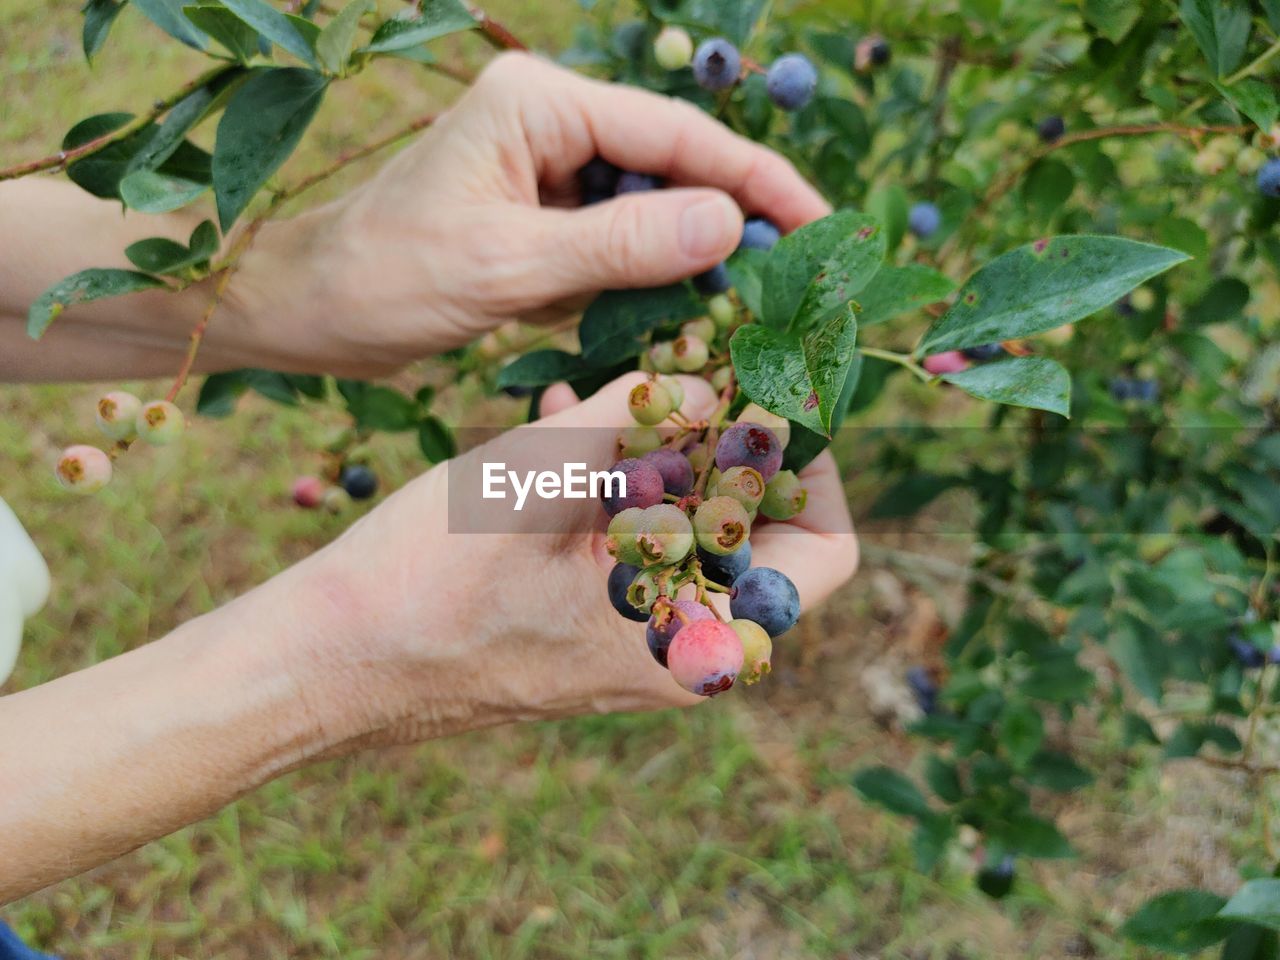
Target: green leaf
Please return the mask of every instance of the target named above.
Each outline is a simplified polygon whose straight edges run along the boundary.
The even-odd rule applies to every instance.
[[[140,170],[157,170],[180,148],[189,132],[201,122],[210,110],[219,92],[234,80],[235,76],[229,76],[214,84],[206,84],[186,96],[173,107],[129,161],[126,171],[130,173]]]
[[[247,62],[261,52],[259,34],[232,11],[219,4],[184,5],[183,13],[190,21],[220,44],[234,57],[241,62]]]
[[[1235,277],[1223,277],[1214,281],[1207,292],[1186,310],[1183,320],[1187,326],[1199,326],[1235,320],[1242,314],[1250,300],[1251,292],[1247,284]]]
[[[762,311],[763,291],[763,271],[769,255],[766,251],[752,248],[742,248],[735,252],[725,263],[734,289],[744,305],[753,315],[759,317]]]
[[[82,43],[86,60],[91,60],[104,44],[115,19],[124,7],[124,3],[116,0],[87,0],[82,10],[84,21],[82,35]]]
[[[1146,697],[1156,703],[1161,702],[1164,671],[1163,651],[1158,646],[1158,638],[1151,637],[1140,624],[1127,617],[1116,623],[1107,642],[1107,649],[1135,688]]]
[[[243,371],[229,371],[208,376],[202,385],[197,401],[196,409],[198,414],[213,418],[224,418],[233,414],[239,397],[249,388]]]
[[[186,206],[195,201],[209,189],[209,185],[177,177],[169,176],[148,170],[139,170],[124,177],[119,184],[119,196],[126,206],[141,213],[158,214],[170,212]]]
[[[1263,878],[1248,881],[1237,891],[1220,911],[1218,915],[1223,918],[1244,921],[1274,930],[1280,930],[1280,878]]]
[[[871,519],[887,519],[913,516],[942,494],[962,483],[961,478],[916,471],[882,491],[872,506],[869,515]]]
[[[926,759],[925,779],[931,790],[942,800],[947,803],[957,803],[965,797],[956,766],[931,753]]]
[[[763,274],[762,322],[776,330],[800,331],[822,323],[845,310],[872,278],[884,260],[885,242],[883,230],[871,216],[844,210],[805,226],[782,238],[771,252]]]
[[[1034,785],[1060,792],[1070,792],[1090,785],[1094,780],[1093,775],[1081,767],[1069,756],[1058,751],[1044,750],[1036,754],[1031,760],[1025,772],[1026,780]]]
[[[1220,960],[1276,960],[1280,955],[1280,939],[1275,931],[1266,929],[1252,924],[1241,924],[1235,926],[1223,946]]]
[[[820,327],[801,335],[753,324],[742,327],[732,337],[730,345],[732,361],[743,390],[755,402],[769,411],[830,438],[834,414],[856,355],[857,321],[852,307]]]
[[[188,245],[192,254],[203,260],[211,259],[218,251],[220,244],[220,238],[216,225],[210,220],[205,220],[193,230]]]
[[[232,97],[219,124],[213,158],[213,181],[221,227],[225,231],[245,209],[254,195],[291,154],[317,111],[328,85],[328,79],[316,72],[295,68],[276,68],[256,72]]]
[[[222,0],[224,6],[268,40],[277,45],[312,67],[320,67],[310,39],[299,27],[297,20],[278,11],[263,0]]]
[[[1180,252],[1117,237],[1075,236],[1043,240],[1004,254],[978,271],[962,288],[950,310],[931,327],[916,350],[919,356],[1035,335],[1084,318],[1111,304],[1149,279],[1188,259]]]
[[[945,299],[954,291],[955,285],[948,277],[922,264],[911,263],[903,266],[883,266],[856,299],[861,307],[858,317],[860,327],[878,324]]]
[[[1049,859],[1060,859],[1074,857],[1074,851],[1053,823],[1030,814],[1019,814],[1004,823],[992,828],[991,833],[1010,848],[1030,857]]]
[[[1191,954],[1196,953],[1224,939],[1231,927],[1214,919],[1225,902],[1224,898],[1207,891],[1190,889],[1167,893],[1146,902],[1121,928],[1122,935],[1134,942],[1150,948],[1177,954]]]
[[[1028,702],[1015,702],[1008,705],[1003,712],[1000,723],[999,740],[1015,766],[1020,769],[1025,767],[1039,750],[1044,738],[1044,721],[1039,711]]]
[[[1058,160],[1046,158],[1035,162],[1028,172],[1022,186],[1023,203],[1032,207],[1040,220],[1048,220],[1065,205],[1075,189],[1076,178],[1070,167]]]
[[[1230,86],[1214,84],[1236,109],[1264,131],[1269,131],[1280,116],[1280,107],[1277,103],[1276,93],[1272,87],[1258,80],[1245,78]]]
[[[325,70],[332,74],[344,73],[358,33],[360,18],[366,13],[376,8],[372,0],[351,0],[341,11],[328,22],[321,32],[316,42],[316,52],[321,64]]]
[[[1085,20],[1101,34],[1114,43],[1119,43],[1134,25],[1141,16],[1141,7],[1130,0],[1084,0],[1083,13]]]
[[[1161,742],[1153,727],[1143,716],[1130,712],[1126,712],[1122,720],[1123,742],[1126,748],[1142,743],[1157,745]]]
[[[355,418],[357,429],[393,432],[411,430],[419,426],[418,407],[415,400],[392,388],[365,384],[362,389],[346,398],[349,413]]]
[[[129,270],[95,268],[82,271],[58,281],[35,300],[28,311],[27,332],[32,339],[39,339],[66,307],[162,286],[162,280]]]
[[[530,352],[511,362],[500,371],[496,381],[499,389],[510,387],[535,387],[546,386],[581,375],[585,366],[583,358],[558,350],[549,349]]]
[[[199,50],[207,50],[209,45],[209,37],[182,14],[182,0],[132,0],[132,4],[145,16],[167,33],[185,44]]]
[[[385,53],[399,51],[414,47],[453,33],[474,28],[476,22],[464,4],[456,0],[426,0],[418,16],[391,19],[384,22],[376,29],[370,43],[361,50],[370,53]]]
[[[725,36],[737,44],[744,44],[750,37],[766,5],[767,0],[736,0],[730,4],[720,0],[686,0],[680,7],[680,15],[671,19],[707,28],[712,32]],[[677,4],[667,3],[665,7],[668,11]],[[656,15],[661,15],[661,10],[655,10]]]
[[[645,336],[655,329],[664,326],[675,326],[686,320],[705,315],[706,306],[685,283],[656,289],[612,291],[603,292],[587,309],[580,324],[579,336],[584,357],[594,366],[608,366],[638,355],[645,349]]]
[[[121,184],[136,156],[146,148],[159,129],[154,124],[150,124],[70,164],[67,169],[68,177],[79,186],[95,196],[107,199],[119,198]],[[196,182],[207,182],[209,176],[208,155],[187,141],[181,141],[159,168],[160,173]],[[62,149],[71,150],[119,130],[134,118],[125,112],[92,116],[75,125],[64,137]]]
[[[886,766],[882,766],[862,770],[853,777],[853,786],[867,801],[894,813],[931,820],[935,816],[923,795],[911,780],[901,773]]]
[[[1222,76],[1233,72],[1239,65],[1243,57],[1251,29],[1251,14],[1246,0],[1181,0],[1179,14],[1205,55],[1215,76]]]
[[[1268,21],[1273,30],[1280,31],[1280,0],[1261,0],[1261,4]]]
[[[955,826],[950,818],[943,816],[932,816],[919,819],[912,840],[912,847],[918,869],[923,872],[932,871],[945,855],[947,847],[955,834]]]
[[[1050,411],[1065,417],[1070,417],[1071,378],[1066,369],[1056,361],[1041,357],[1015,357],[977,366],[959,372],[942,374],[940,379],[956,386],[977,398],[1009,405]]]
[[[882,226],[885,232],[887,250],[895,250],[901,242],[907,228],[909,213],[908,197],[904,188],[896,183],[869,194],[866,203],[866,212],[876,219]]]
[[[444,423],[434,416],[427,416],[418,424],[418,440],[420,449],[428,461],[434,464],[448,460],[456,455],[456,442],[452,433]]]
[[[151,273],[170,274],[197,262],[186,246],[166,238],[158,237],[141,240],[129,245],[125,251],[126,257],[141,270]]]

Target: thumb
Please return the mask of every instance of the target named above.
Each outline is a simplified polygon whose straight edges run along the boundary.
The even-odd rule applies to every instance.
[[[727,194],[711,189],[670,189],[627,194],[606,202],[571,211],[546,210],[552,236],[544,247],[553,299],[607,289],[647,287],[677,282],[710,269],[725,259],[738,247],[743,227],[743,213]]]

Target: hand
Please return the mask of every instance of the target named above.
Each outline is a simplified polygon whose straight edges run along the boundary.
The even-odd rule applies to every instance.
[[[541,319],[574,310],[602,289],[656,286],[688,278],[724,260],[738,246],[745,212],[766,216],[787,232],[829,213],[829,206],[782,157],[735,134],[692,105],[632,88],[593,81],[528,55],[507,54],[494,61],[471,90],[416,143],[391,160],[375,178],[335,203],[293,220],[267,225],[231,288],[239,312],[270,325],[264,336],[286,339],[298,363],[330,372],[366,376],[390,372],[415,359],[465,344],[512,318]],[[677,189],[635,194],[577,210],[576,172],[597,154],[624,168],[661,176]]]
[[[450,532],[449,497],[459,506],[475,493],[447,487],[478,475],[466,462],[455,461],[434,469],[390,498],[326,549],[286,575],[307,577],[311,594],[328,596],[326,642],[307,651],[298,687],[309,692],[309,711],[342,742],[371,743],[410,742],[504,722],[687,705],[700,700],[684,692],[648,653],[643,625],[621,619],[607,600],[606,579],[613,562],[604,550],[604,514],[595,500],[544,501],[542,515],[515,514],[503,533],[458,532],[459,513]],[[752,537],[755,565],[779,568],[796,583],[805,609],[817,605],[854,573],[858,558],[857,542],[833,459],[827,452],[801,474],[809,496],[806,510],[790,524],[764,524]],[[558,469],[544,454],[570,448],[594,470],[612,463],[615,432],[628,422],[626,396],[641,375],[631,373],[579,404],[565,385],[549,390],[543,402],[547,417],[471,451],[462,460],[499,462],[535,461],[539,469]],[[716,402],[706,381],[686,377],[685,414],[695,419],[709,416]],[[776,647],[781,658],[794,656],[785,638]]]

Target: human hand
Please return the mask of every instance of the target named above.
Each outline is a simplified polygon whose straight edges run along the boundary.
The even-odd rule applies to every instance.
[[[528,55],[506,53],[491,64],[471,90],[417,142],[394,158],[371,181],[334,203],[290,221],[267,224],[231,289],[240,313],[271,324],[265,335],[291,344],[293,364],[362,377],[390,372],[415,359],[462,345],[513,318],[535,320],[564,315],[603,289],[656,286],[688,278],[724,260],[738,245],[745,212],[768,217],[787,232],[830,212],[827,204],[784,158],[734,133],[692,105],[629,87],[593,81]],[[577,171],[597,154],[619,166],[663,177],[674,189],[634,194],[578,209]]]
[[[286,575],[306,578],[310,593],[326,595],[324,643],[307,651],[298,688],[308,691],[308,710],[344,743],[405,743],[515,720],[538,720],[588,713],[649,710],[695,703],[650,656],[642,625],[620,619],[607,598],[606,579],[613,562],[604,550],[604,515],[596,500],[559,500],[543,505],[556,516],[514,515],[504,533],[461,532],[449,518],[448,500],[475,502],[475,492],[448,488],[478,473],[456,460],[428,472],[362,519],[334,544]],[[804,609],[818,604],[852,575],[858,561],[857,543],[833,458],[826,452],[801,474],[809,498],[804,513],[787,524],[763,524],[752,536],[755,565],[777,567],[796,583]],[[580,404],[566,385],[547,391],[543,420],[511,432],[465,455],[475,461],[528,462],[538,451],[571,449],[591,469],[606,469],[613,461],[615,432],[628,421],[626,397],[641,375],[626,375]],[[710,415],[716,400],[705,381],[686,377],[685,415],[696,420]],[[543,458],[540,469],[559,468]],[[778,656],[789,656],[783,639]]]

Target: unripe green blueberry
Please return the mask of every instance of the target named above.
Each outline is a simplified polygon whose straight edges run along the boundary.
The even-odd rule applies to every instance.
[[[703,445],[699,444],[686,454],[686,458],[695,474],[700,474],[707,463],[710,455],[708,449]]]
[[[715,339],[717,331],[716,323],[709,317],[701,317],[684,323],[681,327],[681,334],[688,337],[695,337],[709,342]]]
[[[342,487],[334,486],[326,490],[323,496],[322,505],[327,512],[334,514],[340,514],[352,508],[354,504],[353,498]]]
[[[657,372],[649,352],[645,352],[640,355],[638,362],[638,368],[642,373],[652,374]]]
[[[666,389],[672,400],[674,410],[679,411],[684,402],[685,396],[684,388],[680,381],[674,377],[668,376],[661,376],[658,380],[662,387]]]
[[[733,376],[733,370],[731,366],[726,365],[715,370],[710,379],[710,383],[713,389],[718,393],[726,389],[729,385]]]
[[[769,412],[757,404],[749,403],[737,418],[737,423],[753,423],[768,428],[777,437],[781,449],[785,450],[789,442],[791,430],[790,422],[785,418]]]
[[[734,466],[725,471],[716,482],[715,491],[717,496],[727,496],[736,500],[746,508],[749,513],[754,511],[759,507],[766,492],[766,485],[760,473],[751,467],[743,466]]]
[[[727,330],[733,325],[737,318],[737,312],[732,301],[727,295],[720,294],[713,297],[708,303],[708,307],[711,318],[716,327],[721,330]]]
[[[700,371],[706,364],[709,358],[709,347],[705,340],[697,337],[682,336],[673,342],[676,369],[681,372],[692,373]]]
[[[774,476],[766,486],[763,498],[759,506],[760,512],[766,517],[773,520],[784,521],[792,519],[804,510],[807,500],[807,492],[793,471],[783,470]]]
[[[1267,154],[1254,146],[1246,146],[1236,155],[1235,164],[1237,172],[1245,176],[1255,175],[1267,161]]]
[[[772,640],[767,632],[758,624],[753,621],[744,619],[734,619],[728,623],[742,642],[744,654],[744,665],[739,677],[747,686],[754,684],[771,671]]]
[[[58,481],[64,488],[80,494],[90,494],[99,491],[110,482],[113,472],[112,463],[107,453],[96,447],[85,445],[74,445],[65,449],[60,455],[55,468],[55,474]]]
[[[626,600],[641,613],[650,614],[654,604],[661,594],[661,586],[658,580],[660,568],[642,570],[636,575],[626,593]]]
[[[123,391],[112,391],[101,397],[97,405],[96,422],[103,434],[112,440],[125,441],[132,439],[137,433],[137,420],[142,404],[136,396]]]
[[[644,565],[643,558],[639,550],[637,539],[640,530],[643,513],[643,508],[633,507],[621,511],[612,518],[608,526],[606,545],[608,551],[617,561],[639,567]]]
[[[694,49],[693,41],[688,32],[681,27],[667,26],[659,33],[654,42],[654,54],[656,62],[665,70],[674,71],[688,67],[692,60]]]
[[[618,459],[638,458],[659,448],[663,442],[660,433],[652,426],[635,425],[624,428],[620,433],[618,439]]]
[[[633,388],[629,395],[628,402],[632,416],[640,425],[652,426],[658,424],[669,416],[674,409],[673,399],[667,390],[658,381],[646,381]]]
[[[1133,291],[1130,295],[1130,302],[1134,309],[1140,312],[1145,312],[1153,308],[1156,302],[1156,294],[1149,286],[1141,286]]]
[[[738,501],[728,496],[715,496],[706,500],[698,507],[694,517],[693,528],[698,546],[708,553],[715,555],[727,555],[738,550],[750,535],[750,518],[746,508]]]
[[[136,421],[137,436],[147,443],[158,446],[167,445],[179,437],[185,428],[184,416],[179,408],[169,401],[160,400],[149,402],[140,408]]]
[[[658,341],[652,345],[648,354],[654,370],[661,374],[671,374],[676,372],[677,368],[673,341]]]
[[[634,541],[641,560],[641,567],[668,566],[680,563],[693,550],[694,534],[691,523],[685,512],[672,504],[660,504],[643,509]]]

